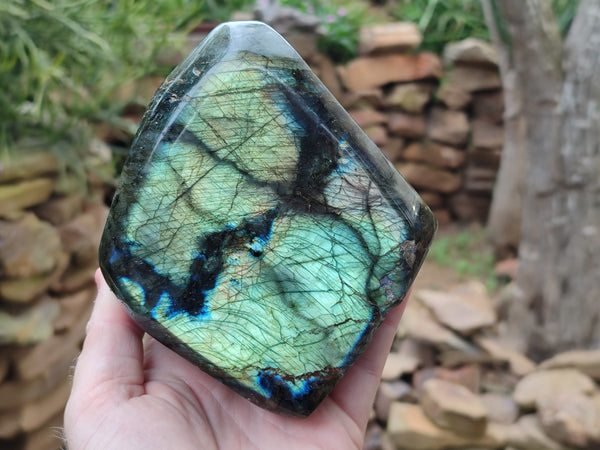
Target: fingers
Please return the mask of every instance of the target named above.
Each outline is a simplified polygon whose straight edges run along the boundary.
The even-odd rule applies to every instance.
[[[143,391],[144,374],[143,369],[143,349],[142,340],[143,332],[135,323],[129,315],[124,307],[111,291],[99,270],[95,273],[98,287],[98,294],[90,320],[87,327],[86,336],[82,352],[78,360],[74,376],[72,395],[91,395],[100,391],[105,395],[114,395],[119,399],[126,399],[136,395],[140,395]]]
[[[358,358],[356,362],[338,384],[331,395],[338,405],[347,412],[360,427],[364,428],[367,422],[380,379],[383,368],[394,338],[409,295],[405,298],[401,305],[391,310],[382,324],[375,334],[367,350]]]

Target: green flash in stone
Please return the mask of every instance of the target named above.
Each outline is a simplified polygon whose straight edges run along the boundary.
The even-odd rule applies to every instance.
[[[169,76],[152,99],[132,146],[111,209],[100,247],[100,266],[110,286],[147,332],[252,402],[274,411],[301,416],[309,415],[328,394],[368,344],[390,309],[402,301],[424,258],[437,226],[430,210],[344,110],[289,44],[271,28],[259,22],[236,22],[219,25]]]

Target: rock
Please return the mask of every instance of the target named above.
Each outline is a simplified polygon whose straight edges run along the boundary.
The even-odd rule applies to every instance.
[[[60,306],[60,314],[53,322],[55,330],[58,332],[67,331],[73,327],[87,312],[93,303],[96,293],[95,287],[90,287],[74,293],[57,298]]]
[[[487,411],[487,416],[489,421],[508,425],[514,423],[519,416],[519,408],[511,396],[504,394],[492,392],[488,392],[481,395],[481,400]]]
[[[495,266],[494,271],[495,275],[499,278],[504,278],[510,280],[516,280],[518,271],[519,262],[517,258],[510,258],[498,262]],[[540,366],[540,368],[553,368],[551,367],[546,367]]]
[[[88,209],[85,213],[78,216],[74,219],[59,228],[62,245],[71,255],[73,263],[80,267],[92,261],[96,262],[98,253],[97,249],[99,244],[103,229],[108,213],[108,208],[103,205],[95,205]]]
[[[419,359],[412,355],[393,352],[390,352],[387,357],[381,377],[384,380],[392,380],[400,378],[401,375],[414,372],[417,368],[419,364]]]
[[[402,138],[391,136],[393,137],[388,137],[387,142],[383,144],[380,148],[386,157],[392,162],[396,162],[401,158],[402,150],[404,146],[404,141]]]
[[[480,167],[484,167],[493,169],[497,171],[500,165],[500,161],[501,157],[502,149],[498,148],[497,149],[493,149],[471,148],[469,155],[469,160],[470,164]]]
[[[441,208],[439,208],[432,210],[432,211],[440,227],[446,226],[452,223],[453,220],[449,210]]]
[[[86,288],[94,284],[94,279],[97,266],[90,262],[87,266],[79,267],[75,267],[71,266],[64,275],[50,286],[50,290],[53,294],[60,295],[69,294]]]
[[[573,350],[560,353],[545,361],[540,364],[540,369],[573,368],[596,380],[600,380],[600,349],[593,350]]]
[[[28,303],[34,300],[47,291],[49,287],[58,281],[64,275],[69,263],[70,256],[62,251],[56,255],[57,257],[57,263],[55,268],[50,274],[33,276],[34,277],[5,279],[0,280],[0,299],[7,302],[18,303]]]
[[[451,66],[457,63],[463,63],[481,65],[498,66],[498,56],[495,47],[490,43],[481,39],[473,38],[468,38],[460,41],[448,43],[444,49],[443,58],[445,66]]]
[[[63,434],[57,430],[62,430],[63,422],[63,410],[45,422],[38,429],[28,432],[23,438],[21,450],[55,449],[64,447]]]
[[[497,91],[485,92],[478,92],[473,95],[473,116],[477,119],[485,120],[491,123],[499,124],[503,124],[504,120],[504,108],[505,110],[503,92],[500,90]]]
[[[472,123],[472,142],[474,147],[479,148],[493,149],[502,148],[504,141],[504,126],[496,124],[483,119],[475,119]]]
[[[430,208],[434,209],[442,207],[444,203],[444,199],[439,193],[431,191],[420,191],[419,194],[423,200]]]
[[[590,397],[580,393],[564,393],[557,396],[540,398],[537,402],[537,415],[542,428],[547,435],[554,440],[563,444],[576,447],[587,447],[593,443],[600,444],[600,409]]]
[[[563,450],[562,446],[547,436],[542,429],[538,419],[535,414],[529,414],[521,417],[518,422],[507,427],[506,437],[507,443],[521,450]]]
[[[63,382],[50,392],[42,397],[32,402],[25,405],[21,412],[19,421],[20,429],[25,432],[32,431],[38,428],[54,416],[63,410],[70,393],[71,387],[71,380],[66,378]]]
[[[0,383],[5,379],[10,369],[10,360],[7,351],[0,350]],[[3,385],[1,384],[0,384],[1,387]],[[0,404],[2,404],[1,401]]]
[[[431,190],[447,194],[457,191],[460,187],[462,183],[460,175],[446,170],[435,168],[419,163],[398,163],[396,166],[405,179],[413,186],[417,188]]]
[[[77,355],[78,351],[71,353],[74,349],[78,349],[79,345],[83,339],[85,334],[85,327],[87,323],[89,315],[85,313],[72,328],[66,333],[59,335],[55,335],[31,347],[18,349],[14,354],[14,359],[13,363],[16,375],[22,380],[33,380],[41,376],[49,370],[53,365],[67,357],[73,358]]]
[[[439,89],[436,96],[441,101],[451,110],[461,110],[465,109],[468,105],[472,103],[473,98],[471,94],[455,86],[447,84],[443,84]]]
[[[55,226],[61,225],[74,218],[78,214],[80,213],[83,207],[83,196],[76,194],[68,196],[51,198],[47,201],[33,208],[33,212],[41,219],[50,223]]]
[[[408,338],[405,338],[399,341],[399,346],[397,343],[393,348],[397,348],[397,352],[408,357],[416,358],[419,362],[419,367],[435,366],[436,358],[436,352],[426,343]]]
[[[474,193],[491,195],[496,179],[497,171],[493,169],[482,167],[478,167],[470,164],[466,167],[465,174],[465,179],[464,186],[465,190]]]
[[[449,448],[464,448],[468,446],[479,447],[492,447],[496,448],[504,446],[504,442],[499,441],[497,437],[491,433],[478,438],[464,437],[450,431],[436,427],[426,416],[420,406],[407,403],[395,402],[391,404],[388,422],[388,432],[397,449],[418,450],[433,450]]]
[[[470,334],[481,328],[488,327],[494,325],[496,321],[496,315],[490,299],[486,297],[474,296],[462,296],[445,292],[430,290],[418,290],[416,295],[427,307],[431,309],[436,317],[441,323],[462,334]]]
[[[426,104],[431,100],[431,93],[433,89],[431,85],[420,83],[404,83],[393,86],[390,92],[384,98],[384,106],[395,108],[399,108],[409,113],[418,114],[422,113]]]
[[[58,173],[59,167],[59,163],[55,155],[46,148],[25,148],[31,145],[40,145],[38,144],[30,144],[23,142],[17,142],[14,147],[19,151],[4,153],[0,160],[0,183],[5,183],[12,182],[16,180],[27,180],[43,176],[52,175]]]
[[[60,308],[57,301],[51,299],[47,299],[31,307],[20,314],[16,315],[10,314],[4,311],[0,310],[0,344],[14,344],[21,345],[37,343],[50,337],[54,333],[53,322],[60,312]]]
[[[342,104],[345,108],[350,109],[373,108],[379,108],[383,106],[383,101],[384,97],[383,90],[379,88],[367,88],[356,91],[351,91],[344,95]]]
[[[448,78],[448,84],[460,90],[471,93],[488,90],[498,90],[502,88],[501,81],[498,70],[475,66],[456,65],[450,72]]]
[[[331,60],[327,57],[321,54],[316,54],[313,58],[314,63],[317,65],[319,78],[327,88],[334,96],[340,102],[344,94],[340,80],[338,76],[337,71]]]
[[[439,379],[431,379],[424,383],[420,398],[420,403],[425,414],[437,425],[446,429],[450,429],[457,434],[471,437],[480,436],[484,433],[487,423],[487,412],[480,398],[463,386]]]
[[[522,378],[516,386],[513,396],[514,400],[523,408],[534,408],[537,401],[547,397],[556,397],[564,395],[587,394],[591,394],[595,389],[595,384],[591,378],[576,370],[572,369],[554,369],[550,370],[543,370],[531,373]]]
[[[478,345],[496,359],[508,362],[510,369],[515,375],[524,376],[533,372],[536,368],[535,363],[521,353],[501,343],[493,338],[479,335],[475,337],[475,343]]]
[[[520,378],[520,377],[509,371],[504,369],[498,362],[491,361],[483,370],[481,381],[483,391],[498,393],[512,396],[514,389]]]
[[[466,157],[466,152],[449,146],[438,144],[434,142],[413,142],[403,150],[402,157],[408,161],[423,162],[430,164],[437,167],[455,169],[460,167],[464,164]]]
[[[407,303],[402,321],[400,322],[397,335],[400,339],[407,336],[419,341],[426,342],[437,347],[449,349],[459,350],[465,353],[473,354],[477,353],[477,348],[437,322],[427,308],[419,302],[414,299]]]
[[[411,188],[372,143],[311,72],[299,56],[274,30],[258,22],[229,22],[218,26],[170,76],[186,78],[186,83],[165,83],[151,102],[158,116],[146,114],[135,139],[136,156],[127,160],[100,245],[100,265],[105,277],[133,312],[142,328],[248,399],[269,410],[308,416],[334,387],[354,359],[362,353],[388,309],[401,302],[420,265],[434,231],[434,219]],[[323,214],[318,205],[327,205],[335,214]],[[186,145],[190,139],[203,145]],[[173,122],[182,129],[173,133]]]
[[[416,115],[397,112],[389,112],[389,128],[390,132],[402,137],[411,138],[420,138],[424,136],[426,132],[426,123],[423,115]]]
[[[35,215],[29,213],[24,215],[22,219],[17,222],[8,222],[0,221],[0,276],[8,278],[23,278],[50,273],[56,267],[61,250],[61,244],[59,235],[55,228],[48,224],[39,220]]]
[[[364,439],[363,444],[362,450],[394,450],[394,447],[389,437],[385,431],[376,423],[371,423],[367,428]]]
[[[350,114],[360,127],[366,127],[374,125],[386,125],[388,122],[388,116],[372,108],[363,108],[349,111]]]
[[[446,110],[435,106],[431,111],[429,126],[429,136],[434,140],[444,143],[457,146],[465,145],[467,141],[469,133],[469,124],[468,119],[465,113],[461,111]]]
[[[399,52],[416,49],[422,43],[422,37],[416,24],[411,22],[398,22],[393,23],[365,26],[361,27],[359,38],[359,51],[360,55]]]
[[[386,127],[379,125],[372,125],[367,127],[364,127],[364,131],[374,143],[378,146],[384,146],[387,142],[388,138],[387,131]]]
[[[0,185],[0,217],[9,217],[22,210],[44,202],[49,198],[52,193],[54,186],[54,180],[51,178],[38,178],[32,180],[22,181],[17,183]]]
[[[463,386],[475,394],[479,393],[481,386],[481,370],[479,364],[465,364],[465,365],[454,368],[437,367],[435,371],[434,378],[442,380]]]
[[[488,196],[469,194],[463,191],[452,195],[449,199],[449,204],[452,214],[459,220],[466,223],[470,223],[474,222],[485,223],[488,215],[491,201],[490,197]]]
[[[20,430],[19,423],[19,410],[15,411],[0,411],[0,439],[8,439],[13,437],[18,434]]]
[[[385,85],[389,83],[415,81],[429,79],[439,79],[443,73],[441,61],[436,55],[429,53],[421,53],[413,55],[391,55],[367,57],[362,57],[355,59],[345,66],[340,68],[340,76],[345,87],[351,91],[359,91]]]
[[[396,401],[405,401],[409,402],[414,399],[412,387],[404,381],[397,380],[395,381],[382,381],[379,386],[374,403],[374,407],[377,419],[383,422],[387,422],[389,415],[389,410],[392,403]]]

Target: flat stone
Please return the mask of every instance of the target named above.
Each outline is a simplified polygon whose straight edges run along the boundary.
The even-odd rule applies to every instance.
[[[312,412],[368,345],[373,331],[380,325],[390,309],[402,301],[433,236],[436,222],[428,208],[292,49],[273,29],[259,22],[233,22],[218,26],[172,73],[153,98],[125,164],[100,247],[100,265],[111,288],[128,305],[138,323],[160,341],[256,404],[274,411],[304,416]]]
[[[4,153],[0,160],[0,183],[5,183],[17,180],[22,180],[36,178],[45,175],[52,175],[57,173],[59,169],[59,163],[55,155],[46,148],[37,143],[29,143],[21,141],[14,144],[17,151],[11,152],[7,155]]]
[[[426,415],[437,425],[445,429],[449,429],[458,434],[472,437],[480,436],[484,433],[487,423],[487,411],[480,398],[465,387],[461,385],[438,379],[431,379],[424,383],[420,398],[420,403]]]
[[[487,416],[489,421],[508,425],[514,423],[519,416],[519,407],[510,395],[493,392],[488,392],[481,395],[481,400],[487,411]]]
[[[490,43],[481,39],[475,38],[469,38],[456,42],[451,42],[445,46],[443,56],[444,64],[448,66],[454,65],[458,63],[477,64],[494,66],[498,66],[498,57],[496,48]]]
[[[407,304],[403,318],[399,325],[397,335],[400,338],[409,337],[418,341],[426,342],[439,348],[445,349],[458,350],[470,354],[474,354],[478,353],[477,348],[450,330],[444,327],[437,322],[430,311],[423,305],[414,298]]]
[[[486,120],[492,123],[501,124],[504,122],[504,108],[505,110],[503,93],[500,89],[496,91],[488,91],[478,92],[473,95],[473,116],[477,119],[481,119]]]
[[[439,226],[446,226],[452,223],[453,219],[449,210],[445,208],[439,208],[432,210],[432,211],[437,221]]]
[[[413,142],[404,149],[402,156],[408,161],[423,162],[430,164],[437,167],[455,169],[461,167],[464,163],[466,159],[466,152],[447,145],[438,144],[434,142]]]
[[[36,206],[32,209],[36,216],[45,221],[49,222],[55,226],[61,225],[73,219],[77,214],[81,212],[83,205],[83,196],[76,194],[68,196],[54,197],[43,203]]]
[[[438,91],[436,97],[446,105],[449,109],[456,110],[461,110],[465,108],[472,103],[473,97],[470,93],[455,86],[447,84],[443,84]]]
[[[388,138],[387,130],[385,126],[379,125],[372,125],[364,128],[363,132],[364,131],[367,135],[376,145],[381,146],[386,145]]]
[[[422,115],[409,114],[400,112],[389,112],[389,128],[390,132],[401,137],[412,138],[420,138],[426,135],[426,124],[425,117]]]
[[[367,428],[364,439],[363,443],[362,450],[396,450],[391,440],[387,434],[380,425],[375,422],[371,422]]]
[[[476,119],[471,123],[472,131],[472,140],[473,146],[478,148],[493,149],[502,148],[504,141],[504,127],[500,124],[493,123],[483,119]]]
[[[374,407],[377,419],[383,422],[387,422],[389,415],[389,410],[392,403],[398,401],[409,401],[414,399],[414,395],[412,387],[407,383],[400,380],[394,381],[382,381],[379,386],[374,403]]]
[[[431,94],[433,89],[432,85],[420,83],[404,83],[393,86],[390,92],[384,97],[384,106],[392,108],[398,108],[409,113],[417,114],[422,113],[428,103],[431,99]]]
[[[406,82],[421,80],[442,78],[443,70],[441,61],[436,55],[425,52],[413,55],[389,55],[357,58],[341,69],[340,74],[343,83],[349,91],[359,91],[371,88],[384,86],[389,83]]]
[[[444,203],[444,199],[439,193],[431,191],[420,191],[420,195],[423,200],[430,208],[434,209],[442,207]]]
[[[59,303],[51,299],[47,299],[17,315],[0,310],[0,344],[14,344],[21,345],[37,343],[50,337],[54,333],[53,321],[58,315],[60,311]]]
[[[55,181],[51,178],[37,178],[37,179],[22,181],[11,184],[0,185],[0,217],[9,217],[22,210],[42,203],[48,199],[52,193]]]
[[[600,445],[600,408],[589,396],[579,393],[564,393],[558,396],[540,398],[536,403],[538,418],[542,428],[549,437],[563,444],[580,448],[587,448],[593,444]]]
[[[460,220],[468,223],[473,222],[485,223],[487,219],[489,211],[491,200],[489,195],[480,195],[463,191],[456,193],[449,198],[449,205],[452,212],[455,217]]]
[[[388,159],[393,162],[400,160],[404,146],[404,139],[394,136],[388,136],[387,142],[381,146],[381,150]]]
[[[56,266],[51,273],[44,275],[38,275],[24,278],[0,279],[0,299],[7,302],[16,303],[29,303],[35,300],[48,291],[49,287],[58,281],[63,275],[69,264],[69,255],[63,252],[59,252],[57,256],[57,261]]]
[[[450,72],[448,78],[448,84],[456,88],[466,92],[473,93],[480,91],[495,90],[500,90],[502,87],[501,79],[497,70],[483,67],[474,66],[456,65]]]
[[[481,370],[479,364],[466,364],[453,368],[437,367],[435,373],[434,378],[439,379],[463,386],[475,394],[478,394],[481,388]]]
[[[460,111],[448,110],[436,107],[431,110],[429,126],[429,136],[434,140],[444,143],[456,146],[466,145],[469,134],[470,128],[467,116],[464,112]]]
[[[494,338],[481,335],[475,337],[475,343],[495,358],[508,362],[510,369],[515,375],[524,376],[533,372],[536,368],[536,364],[524,355],[511,347],[507,344],[501,342]]]
[[[506,430],[506,439],[507,443],[519,449],[528,450],[536,450],[540,449],[549,450],[562,450],[565,448],[545,434],[537,417],[534,413],[522,416],[515,424],[509,426]]]
[[[555,397],[564,395],[589,394],[593,393],[596,387],[592,379],[585,375],[573,369],[555,369],[534,372],[529,374],[522,378],[516,386],[513,396],[514,400],[523,408],[533,408],[539,400],[549,397]]]
[[[422,43],[422,36],[416,24],[411,22],[395,22],[397,23],[380,24],[361,27],[359,38],[359,53],[363,55],[368,54],[373,54],[399,52],[416,49]]]
[[[560,353],[547,360],[543,361],[540,365],[540,369],[573,368],[583,373],[596,380],[600,380],[600,349],[593,350],[573,350]]]
[[[435,168],[425,164],[408,162],[409,163],[400,163],[396,165],[407,181],[417,188],[440,192],[445,194],[449,194],[457,191],[462,186],[462,180],[460,175],[440,168]]]
[[[457,433],[437,427],[424,413],[419,405],[397,402],[391,404],[387,429],[393,442],[399,449],[422,450],[434,450],[450,448],[483,447],[502,448],[506,444],[502,440],[502,436],[491,427],[490,432],[476,438],[458,435]]]
[[[71,390],[71,380],[67,378],[54,389],[45,395],[28,404],[23,407],[19,421],[20,429],[26,432],[32,431],[37,429],[54,416],[63,411]]]
[[[103,205],[94,205],[78,216],[60,227],[59,231],[63,248],[71,254],[72,262],[78,266],[82,266],[92,261],[96,262],[98,253],[97,249],[99,244],[103,229],[102,224],[105,223],[108,213],[108,209]]]
[[[357,123],[361,127],[365,127],[375,125],[384,125],[388,123],[388,115],[382,113],[374,109],[370,108],[364,108],[360,109],[356,109],[349,112],[352,117]]]
[[[390,352],[387,357],[381,377],[384,380],[392,380],[400,378],[403,374],[415,372],[420,362],[416,356],[394,352]]]
[[[25,278],[38,275],[49,274],[56,266],[62,249],[59,235],[54,227],[38,219],[35,215],[29,213],[24,215],[22,219],[16,222],[0,221],[0,276],[8,278]]]
[[[57,298],[60,306],[60,314],[53,322],[54,328],[57,332],[61,332],[71,329],[83,317],[87,315],[96,295],[96,289],[92,286],[80,291]]]
[[[491,301],[487,296],[469,295],[460,295],[446,292],[431,290],[418,290],[416,295],[427,307],[431,309],[436,317],[441,323],[462,334],[470,334],[479,329],[492,326],[496,323],[497,317]]]

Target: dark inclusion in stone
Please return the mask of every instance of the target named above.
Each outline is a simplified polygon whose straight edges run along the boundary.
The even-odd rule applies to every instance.
[[[115,294],[127,304],[138,323],[160,341],[254,403],[271,410],[306,416],[318,406],[365,348],[390,309],[402,301],[423,260],[437,226],[430,210],[326,89],[291,46],[271,28],[256,21],[221,24],[168,77],[153,98],[134,141],[115,196],[100,247],[100,266]]]

